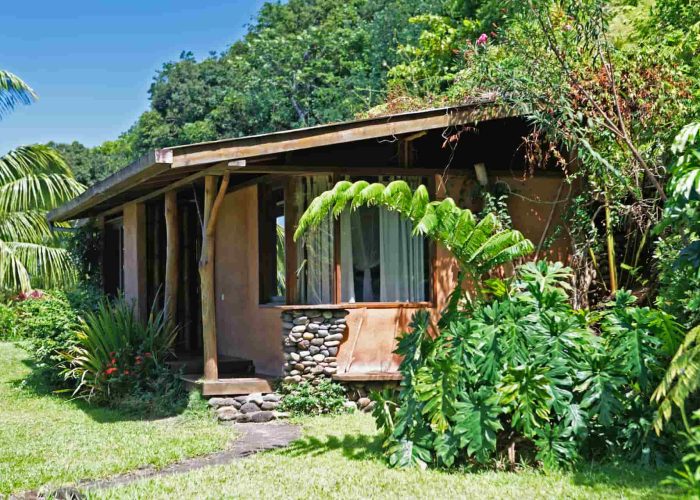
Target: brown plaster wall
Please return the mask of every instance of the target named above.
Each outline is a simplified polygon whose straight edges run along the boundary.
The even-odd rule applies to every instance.
[[[216,261],[217,328],[220,353],[248,358],[254,361],[258,374],[281,375],[284,361],[281,343],[281,309],[273,307],[260,306],[258,287],[257,187],[253,186],[227,195],[221,208],[217,229]],[[338,372],[395,371],[401,359],[392,354],[396,339],[407,327],[416,308],[407,307],[372,309],[354,305],[347,317],[348,333],[338,352]],[[566,203],[554,205],[546,202],[553,202],[563,179],[556,177],[535,177],[524,181],[506,176],[491,175],[491,181],[506,181],[516,195],[510,197],[509,206],[514,225],[537,246],[550,213],[554,209],[549,235],[553,231],[560,219]],[[447,250],[438,246],[436,253],[434,314],[443,307],[457,277],[457,266]],[[457,201],[472,189],[473,180],[454,177],[448,180],[446,193]],[[566,260],[568,255],[568,241],[561,236],[545,254],[548,259]],[[559,199],[566,199],[570,189],[565,184]]]
[[[272,375],[282,374],[283,358],[281,344],[281,329],[280,310],[258,305],[258,285],[257,186],[252,186],[226,195],[221,207],[217,224],[215,267],[215,283],[217,302],[216,316],[219,353],[251,359],[255,365],[257,373]]]

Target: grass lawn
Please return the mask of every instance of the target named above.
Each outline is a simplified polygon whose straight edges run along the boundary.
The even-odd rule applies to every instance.
[[[577,472],[549,474],[531,470],[517,473],[495,472],[471,473],[388,469],[378,455],[379,446],[373,421],[368,415],[355,414],[336,417],[321,417],[305,420],[305,437],[287,449],[258,455],[223,466],[217,466],[181,475],[155,478],[106,491],[95,491],[89,495],[95,498],[322,498],[509,498],[657,498],[671,495],[672,491],[659,487],[658,483],[667,473],[626,466],[611,466],[603,468],[582,467]]]
[[[163,466],[187,457],[203,454],[225,448],[234,434],[230,427],[220,426],[208,419],[176,417],[158,421],[144,421],[134,420],[116,411],[91,407],[85,404],[48,394],[40,394],[28,387],[21,387],[21,383],[31,371],[27,353],[11,344],[0,342],[0,495],[35,489],[47,484],[56,486],[88,478],[97,478],[124,472],[146,465]]]

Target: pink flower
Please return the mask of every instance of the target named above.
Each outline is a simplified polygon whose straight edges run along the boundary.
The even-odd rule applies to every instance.
[[[117,370],[117,369],[112,367],[105,370],[105,374],[109,376],[118,371]]]
[[[563,29],[566,31],[570,31],[574,28],[570,25],[572,24],[568,24],[564,25]]]
[[[485,45],[486,44],[488,40],[488,36],[484,33],[482,33],[476,41],[476,45],[479,46]]]

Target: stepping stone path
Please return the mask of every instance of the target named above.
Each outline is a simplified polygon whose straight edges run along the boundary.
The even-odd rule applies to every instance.
[[[245,423],[251,422],[256,423],[262,423],[274,420],[289,417],[287,413],[276,411],[279,406],[281,399],[280,395],[273,393],[266,394],[258,393],[253,394],[233,397],[216,397],[209,399],[208,403],[210,407],[214,409],[219,420],[228,422]]]
[[[51,490],[30,491],[19,495],[13,495],[9,499],[37,499],[44,498],[67,499],[75,500],[84,498],[84,491],[104,489],[122,486],[145,479],[184,473],[216,465],[224,465],[259,452],[288,446],[291,442],[301,438],[301,426],[274,422],[268,424],[246,423],[236,424],[235,428],[240,434],[229,449],[204,456],[188,459],[174,464],[161,469],[157,469],[149,466],[132,472],[105,479],[88,481],[80,481],[77,485]]]

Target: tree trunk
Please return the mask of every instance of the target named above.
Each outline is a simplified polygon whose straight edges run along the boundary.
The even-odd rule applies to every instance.
[[[177,323],[177,312],[180,262],[179,229],[177,199],[177,193],[174,191],[170,191],[165,194],[165,209],[166,231],[167,238],[166,247],[165,293],[165,318],[172,327]]]
[[[199,272],[201,284],[201,301],[204,366],[204,376],[206,380],[214,380],[218,378],[217,342],[216,327],[216,303],[214,275],[215,242],[215,234],[218,212],[226,192],[230,177],[227,173],[223,178],[217,194],[216,192],[217,176],[205,176],[204,214],[202,224],[203,237],[201,254],[199,264]]]

